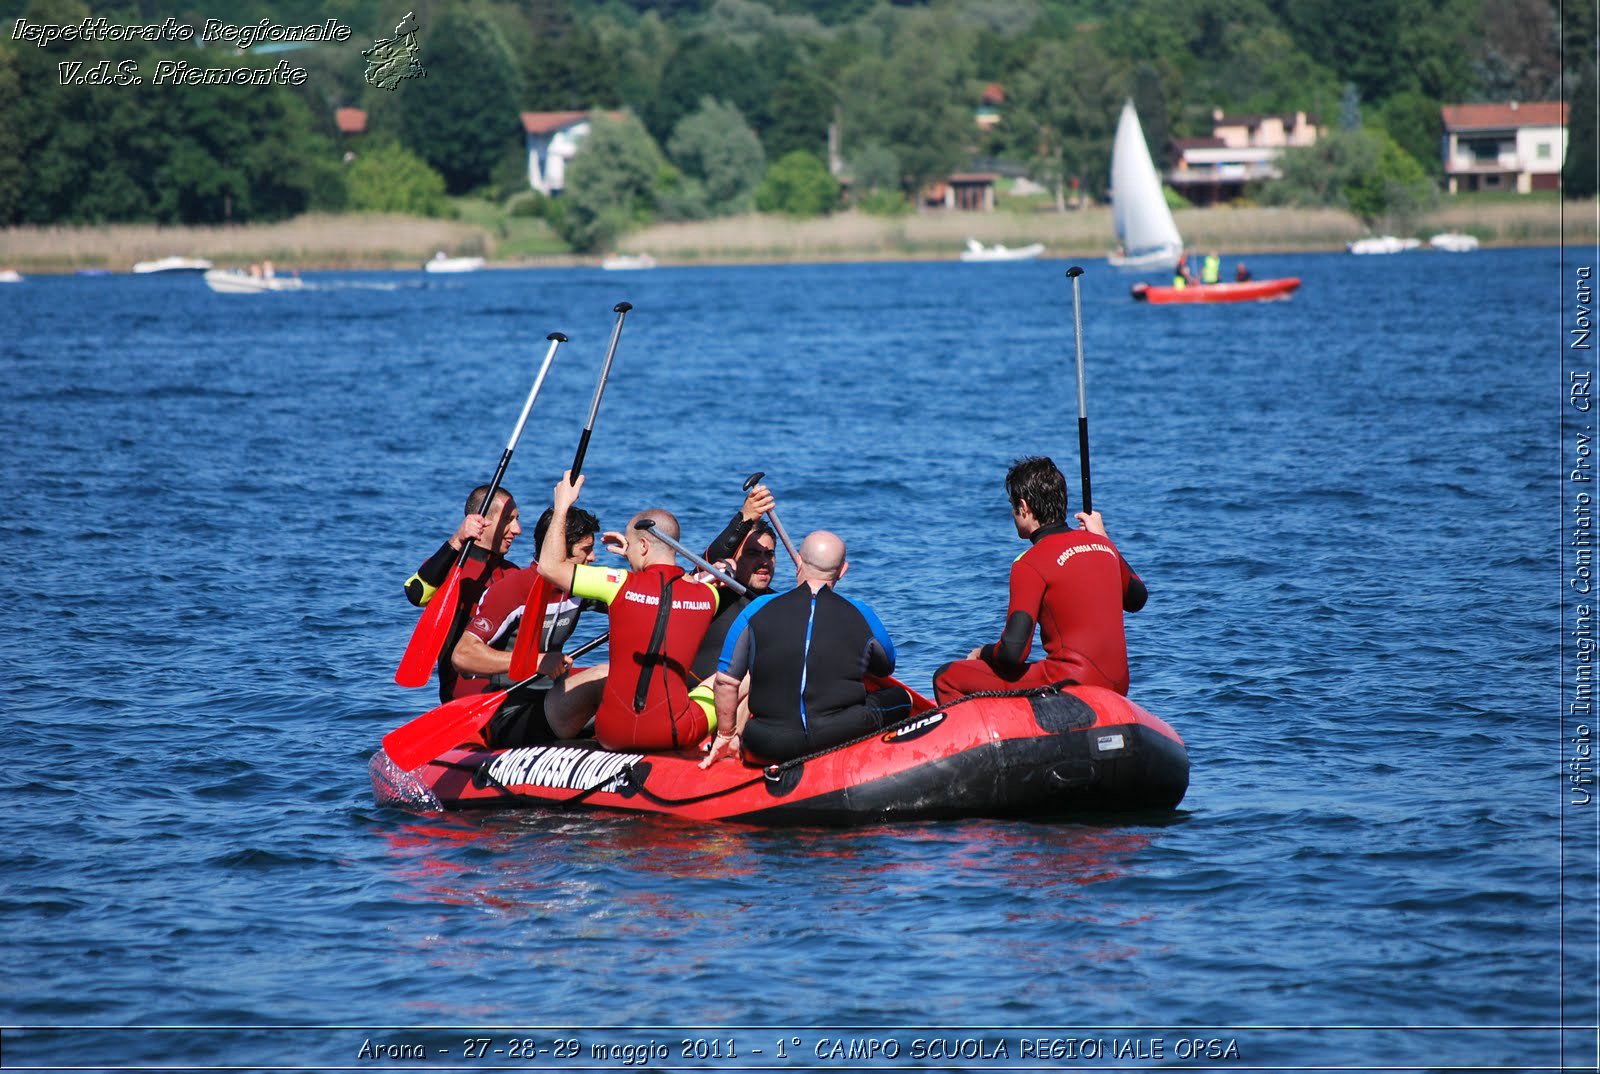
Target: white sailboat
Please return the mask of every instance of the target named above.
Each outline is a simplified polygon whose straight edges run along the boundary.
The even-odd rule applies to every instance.
[[[1125,101],[1115,135],[1111,174],[1113,218],[1120,249],[1107,256],[1111,266],[1132,270],[1170,269],[1176,266],[1184,247],[1147,147],[1131,97]]]

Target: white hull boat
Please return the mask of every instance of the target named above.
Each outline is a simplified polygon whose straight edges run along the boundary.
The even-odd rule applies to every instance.
[[[1363,238],[1347,243],[1347,251],[1353,254],[1367,255],[1394,254],[1414,249],[1421,245],[1420,240],[1413,238],[1400,238],[1390,235]]]
[[[1114,139],[1111,174],[1113,221],[1119,248],[1107,256],[1111,266],[1126,270],[1171,270],[1176,266],[1184,247],[1147,146],[1131,97],[1125,101]]]
[[[602,261],[601,268],[605,270],[614,271],[642,270],[655,268],[657,263],[653,256],[647,253],[634,255],[618,254],[607,255]]]
[[[20,273],[13,269],[0,269],[0,283],[18,283],[23,282],[24,278]]]
[[[172,256],[159,259],[135,263],[132,270],[134,274],[187,273],[202,273],[212,269],[212,264],[209,260]]]
[[[1027,260],[1039,257],[1045,251],[1042,242],[1014,248],[1001,244],[985,245],[969,238],[967,242],[967,248],[960,256],[960,260],[966,262],[993,262]]]
[[[424,271],[431,273],[463,273],[481,270],[485,264],[485,258],[476,256],[450,257],[440,250],[432,259],[424,264]]]
[[[1469,234],[1457,232],[1447,232],[1434,235],[1429,239],[1429,245],[1434,249],[1454,253],[1475,252],[1479,247],[1479,241],[1477,237]]]
[[[213,270],[204,273],[205,284],[214,292],[228,294],[247,294],[302,290],[306,285],[297,277],[260,276],[236,270]]]

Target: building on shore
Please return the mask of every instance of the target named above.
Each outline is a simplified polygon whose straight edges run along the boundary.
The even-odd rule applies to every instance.
[[[1525,193],[1560,190],[1560,174],[1567,147],[1568,104],[1559,101],[1513,102],[1447,105],[1441,109],[1444,127],[1443,159],[1447,190],[1451,194],[1488,191]]]

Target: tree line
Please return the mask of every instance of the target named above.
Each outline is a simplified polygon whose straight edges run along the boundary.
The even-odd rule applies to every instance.
[[[1167,0],[467,0],[242,0],[229,18],[287,24],[337,19],[355,31],[349,43],[270,52],[132,42],[35,44],[0,38],[0,225],[114,222],[208,223],[275,219],[316,208],[445,212],[445,196],[480,192],[518,200],[517,211],[543,214],[576,249],[592,249],[647,219],[689,219],[759,209],[803,213],[827,211],[839,201],[829,155],[836,148],[854,202],[874,211],[906,211],[923,185],[974,164],[1026,174],[1055,192],[1104,196],[1114,126],[1123,97],[1132,97],[1159,163],[1171,138],[1210,135],[1214,107],[1232,113],[1309,112],[1335,134],[1319,152],[1285,164],[1286,180],[1262,198],[1342,205],[1370,217],[1437,191],[1442,104],[1478,100],[1572,99],[1566,193],[1594,194],[1594,0],[1221,0],[1176,5]],[[180,87],[61,84],[60,62],[134,61],[144,69],[163,57],[214,67],[290,63],[308,72],[301,85]],[[600,124],[569,170],[568,195],[545,202],[527,191],[520,111],[615,110],[624,119]],[[366,85],[358,52],[414,11],[424,77],[387,91]],[[22,16],[34,23],[70,24],[92,15],[137,25],[172,17],[200,26],[189,0],[156,0],[94,8],[80,0],[31,0]],[[369,129],[355,145],[334,129],[335,107],[365,108]],[[974,120],[988,87],[998,122],[984,130]]]

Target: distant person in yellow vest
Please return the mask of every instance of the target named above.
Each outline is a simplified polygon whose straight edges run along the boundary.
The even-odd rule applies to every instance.
[[[1214,251],[1207,254],[1203,261],[1201,280],[1202,284],[1217,284],[1220,280],[1220,257]]]

